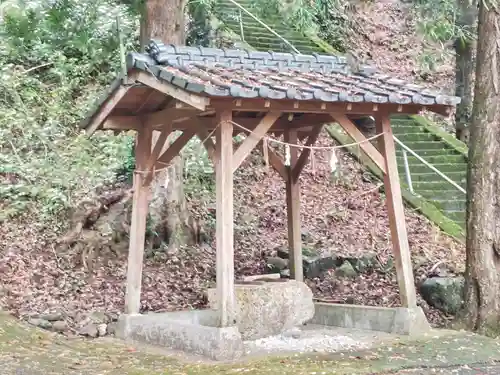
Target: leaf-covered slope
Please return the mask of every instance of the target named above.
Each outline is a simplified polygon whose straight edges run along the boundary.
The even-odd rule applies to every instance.
[[[118,253],[104,252],[99,254],[92,275],[85,271],[81,263],[81,256],[75,248],[62,253],[55,252],[53,231],[33,221],[5,223],[0,229],[0,283],[3,287],[2,305],[17,315],[25,316],[34,311],[41,312],[52,309],[65,309],[74,317],[78,311],[98,309],[121,311],[123,307],[126,269],[126,251]],[[336,180],[332,178],[329,165],[330,154],[315,152],[316,168],[313,174],[309,163],[302,178],[302,203],[301,212],[306,247],[314,247],[320,252],[346,256],[357,256],[375,251],[384,263],[391,255],[390,234],[383,195],[378,191],[379,183],[348,155],[339,154],[341,175]],[[255,153],[235,174],[235,268],[238,277],[265,271],[266,256],[275,255],[276,248],[286,244],[286,214],[284,181],[273,171],[267,172],[259,155]],[[175,255],[157,252],[147,258],[144,270],[142,304],[144,310],[174,309],[204,306],[204,290],[215,282],[215,241],[198,248],[183,249]],[[338,277],[332,272],[322,278],[308,281],[317,297],[362,304],[391,306],[399,303],[394,272],[383,273],[379,270],[361,274],[352,280]],[[422,217],[406,209],[410,245],[418,279],[424,277],[427,270],[439,261],[445,261],[450,269],[459,270],[462,266],[463,248],[436,230]],[[214,234],[210,222],[210,213],[206,208],[215,197],[209,193],[205,202],[190,202],[193,212],[205,217],[212,239]],[[324,136],[321,141],[324,145],[333,143],[329,137]],[[435,311],[427,309],[433,320],[439,319]]]

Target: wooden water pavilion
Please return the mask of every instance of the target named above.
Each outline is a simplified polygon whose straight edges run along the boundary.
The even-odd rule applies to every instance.
[[[309,55],[166,45],[158,41],[151,41],[145,54],[132,53],[127,56],[127,74],[116,80],[81,125],[89,135],[98,130],[136,131],[136,170],[142,172],[134,174],[134,190],[125,305],[127,314],[139,314],[149,186],[156,170],[168,164],[191,138],[198,136],[202,140],[215,167],[216,175],[216,238],[217,298],[222,327],[234,325],[235,297],[233,231],[233,174],[266,134],[283,135],[286,143],[295,144],[302,139],[307,147],[314,144],[324,124],[337,122],[383,172],[395,262],[402,307],[416,307],[416,297],[393,137],[389,118],[391,114],[419,114],[423,109],[448,116],[460,98],[440,94],[379,73],[367,66],[355,74],[350,71],[343,56]],[[301,241],[299,176],[308,160],[311,149],[290,147],[290,165],[271,149],[266,146],[270,164],[286,182],[288,233],[292,278],[303,280]],[[379,148],[372,146],[352,120],[364,116],[375,117]],[[233,135],[243,132],[241,126],[251,131],[243,142],[234,150]],[[169,145],[165,142],[173,131],[181,131],[182,135]]]

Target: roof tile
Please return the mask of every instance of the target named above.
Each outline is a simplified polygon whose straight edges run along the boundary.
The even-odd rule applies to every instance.
[[[359,102],[433,105],[455,105],[460,102],[460,98],[435,92],[377,72],[374,67],[364,66],[358,74],[351,72],[343,56],[309,55],[275,52],[250,51],[235,49],[222,49],[199,47],[176,46],[152,40],[146,48],[147,54],[130,53],[127,57],[127,67],[141,69],[189,91],[215,96],[280,99]]]

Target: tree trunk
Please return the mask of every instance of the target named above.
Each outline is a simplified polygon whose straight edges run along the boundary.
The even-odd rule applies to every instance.
[[[472,112],[473,81],[474,65],[474,40],[471,36],[467,38],[457,38],[455,41],[456,65],[455,82],[455,95],[461,97],[462,101],[457,107],[455,118],[456,137],[467,144],[469,136],[469,129]],[[476,0],[458,0],[459,17],[457,19],[457,26],[462,29],[469,35],[473,35],[474,28],[477,17],[477,4]]]
[[[185,23],[185,9],[187,0],[147,0],[146,3],[147,35],[153,39],[159,39],[165,43],[184,45],[185,41],[186,28]]]
[[[500,171],[500,49],[497,41],[500,39],[500,12],[492,5],[488,5],[488,10],[481,1],[479,12],[478,43],[475,91],[470,138],[468,177],[466,263],[465,305],[464,316],[467,327],[480,333],[494,335],[500,333]]]
[[[157,174],[152,184],[152,196],[150,206],[150,226],[152,233],[156,236],[155,245],[159,246],[161,242],[166,242],[172,251],[179,245],[186,243],[189,235],[187,226],[188,218],[183,186],[183,158],[179,156],[172,160],[170,166]],[[185,12],[186,0],[147,0],[145,14],[146,34],[149,39],[158,39],[165,43],[180,45],[185,45]],[[158,138],[160,132],[153,132],[153,146]],[[172,142],[171,135],[166,143]]]

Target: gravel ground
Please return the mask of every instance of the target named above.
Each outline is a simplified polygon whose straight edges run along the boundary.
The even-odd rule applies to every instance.
[[[348,330],[336,327],[329,327],[317,325],[307,325],[307,326],[292,329],[282,334],[268,337],[256,340],[245,341],[246,354],[250,356],[259,354],[280,353],[293,353],[297,354],[310,353],[333,353],[343,351],[369,349],[382,340],[391,338],[394,339],[398,336],[379,332],[375,332],[352,330]]]

